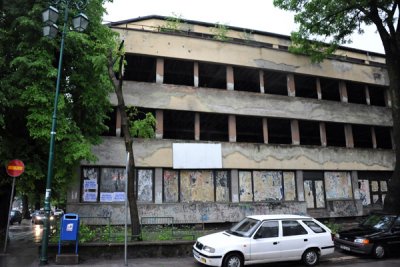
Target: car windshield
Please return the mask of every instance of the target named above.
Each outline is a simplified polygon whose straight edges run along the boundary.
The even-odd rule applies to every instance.
[[[370,215],[365,221],[361,223],[361,227],[370,228],[372,228],[378,230],[388,230],[391,226],[396,218],[396,216],[392,215]]]
[[[250,218],[246,218],[239,222],[235,225],[229,230],[227,232],[234,235],[245,237],[250,237],[261,223],[261,221],[254,219]]]

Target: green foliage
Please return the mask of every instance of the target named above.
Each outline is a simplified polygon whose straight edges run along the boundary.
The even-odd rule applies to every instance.
[[[17,193],[30,195],[29,200],[40,201],[40,195],[44,194],[49,148],[49,143],[60,47],[60,35],[53,40],[42,36],[42,28],[41,13],[48,4],[48,1],[34,1],[14,0],[5,2],[0,13],[0,101],[0,161],[3,166],[9,159],[18,158],[25,162],[25,172],[17,181]],[[113,88],[108,76],[107,57],[109,49],[116,46],[114,33],[106,26],[102,24],[103,6],[104,0],[91,0],[84,11],[90,21],[88,29],[83,33],[68,31],[66,35],[61,77],[60,94],[57,113],[57,131],[55,149],[54,176],[52,180],[52,196],[56,203],[64,203],[66,187],[76,173],[76,168],[81,160],[96,160],[91,151],[91,146],[100,142],[100,134],[106,130],[104,122],[111,108],[108,96]],[[8,178],[0,177],[0,183],[9,182]],[[72,8],[69,16],[70,20],[75,14]],[[63,19],[58,19],[61,25]],[[59,29],[64,28],[59,24]]]
[[[324,224],[326,226],[331,230],[332,234],[335,234],[339,232],[340,230],[341,232],[341,225],[336,223],[332,221],[325,221]]]
[[[155,132],[156,120],[153,114],[149,112],[147,113],[140,112],[136,107],[130,107],[126,109],[129,120],[131,124],[129,128],[132,137],[145,138],[154,138],[155,136]]]
[[[221,41],[229,41],[231,38],[227,36],[228,31],[228,26],[223,24],[217,23],[216,23],[214,27],[214,28],[211,29],[211,32],[214,34],[213,39]]]
[[[396,5],[394,1],[384,0],[371,2],[366,0],[354,1],[340,0],[336,1],[322,0],[308,0],[304,1],[290,0],[274,0],[274,5],[285,10],[295,11],[295,21],[300,26],[297,32],[292,33],[292,39],[293,45],[290,49],[292,52],[310,55],[313,61],[319,62],[336,50],[339,45],[351,43],[350,35],[354,32],[363,33],[363,25],[379,24],[384,27],[394,23],[394,13]]]
[[[160,31],[163,32],[179,32],[177,31],[181,30],[182,20],[182,15],[179,15],[175,13],[172,13],[172,16],[168,16],[166,19],[166,24],[160,27]]]

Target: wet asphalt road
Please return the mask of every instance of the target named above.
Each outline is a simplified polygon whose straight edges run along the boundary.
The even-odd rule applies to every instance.
[[[32,225],[29,220],[24,220],[21,225],[16,224],[10,227],[10,241],[7,247],[7,251],[4,255],[3,250],[4,244],[1,244],[0,261],[0,267],[35,267],[39,266],[39,251],[38,247],[40,243],[42,232],[42,225]],[[194,261],[192,257],[172,258],[142,258],[128,259],[125,266],[124,259],[116,260],[109,260],[102,258],[96,258],[94,254],[94,257],[85,261],[81,260],[79,265],[69,265],[67,266],[86,267],[91,267],[95,266],[104,267],[121,267],[126,266],[137,267],[205,267]],[[320,266],[341,267],[345,266],[364,267],[389,267],[400,266],[400,255],[380,261],[376,261],[367,257],[359,257],[355,255],[344,254],[336,251],[333,256],[321,260]],[[281,267],[286,266],[290,267],[305,266],[298,262],[284,262],[280,263],[275,263],[255,265],[253,266],[268,267]],[[55,264],[54,259],[55,255],[49,255],[49,261],[47,266],[57,267],[64,266]]]

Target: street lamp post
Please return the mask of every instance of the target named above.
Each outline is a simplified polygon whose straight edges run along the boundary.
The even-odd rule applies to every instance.
[[[74,7],[80,11],[86,6],[87,1],[83,0],[57,0],[53,3],[58,6],[58,3],[64,10],[63,28],[61,36],[60,52],[59,57],[57,75],[56,89],[54,101],[54,106],[52,118],[52,125],[50,135],[50,144],[47,175],[46,188],[44,203],[45,217],[44,222],[41,248],[40,259],[40,265],[45,265],[48,261],[48,257],[47,252],[50,227],[49,221],[50,215],[51,184],[53,176],[54,154],[55,139],[57,122],[57,111],[62,69],[62,63],[64,47],[64,42],[67,31],[69,9]],[[43,35],[54,38],[57,34],[58,28],[56,24],[58,17],[58,11],[55,7],[51,6],[42,13],[43,21],[45,25],[43,28]],[[88,25],[88,18],[82,13],[78,13],[80,14],[73,18],[73,26],[76,31],[84,31]]]

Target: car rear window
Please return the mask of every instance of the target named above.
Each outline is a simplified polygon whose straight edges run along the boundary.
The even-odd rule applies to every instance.
[[[303,221],[303,223],[307,225],[314,233],[322,233],[327,231],[324,229],[319,225],[313,221]]]

